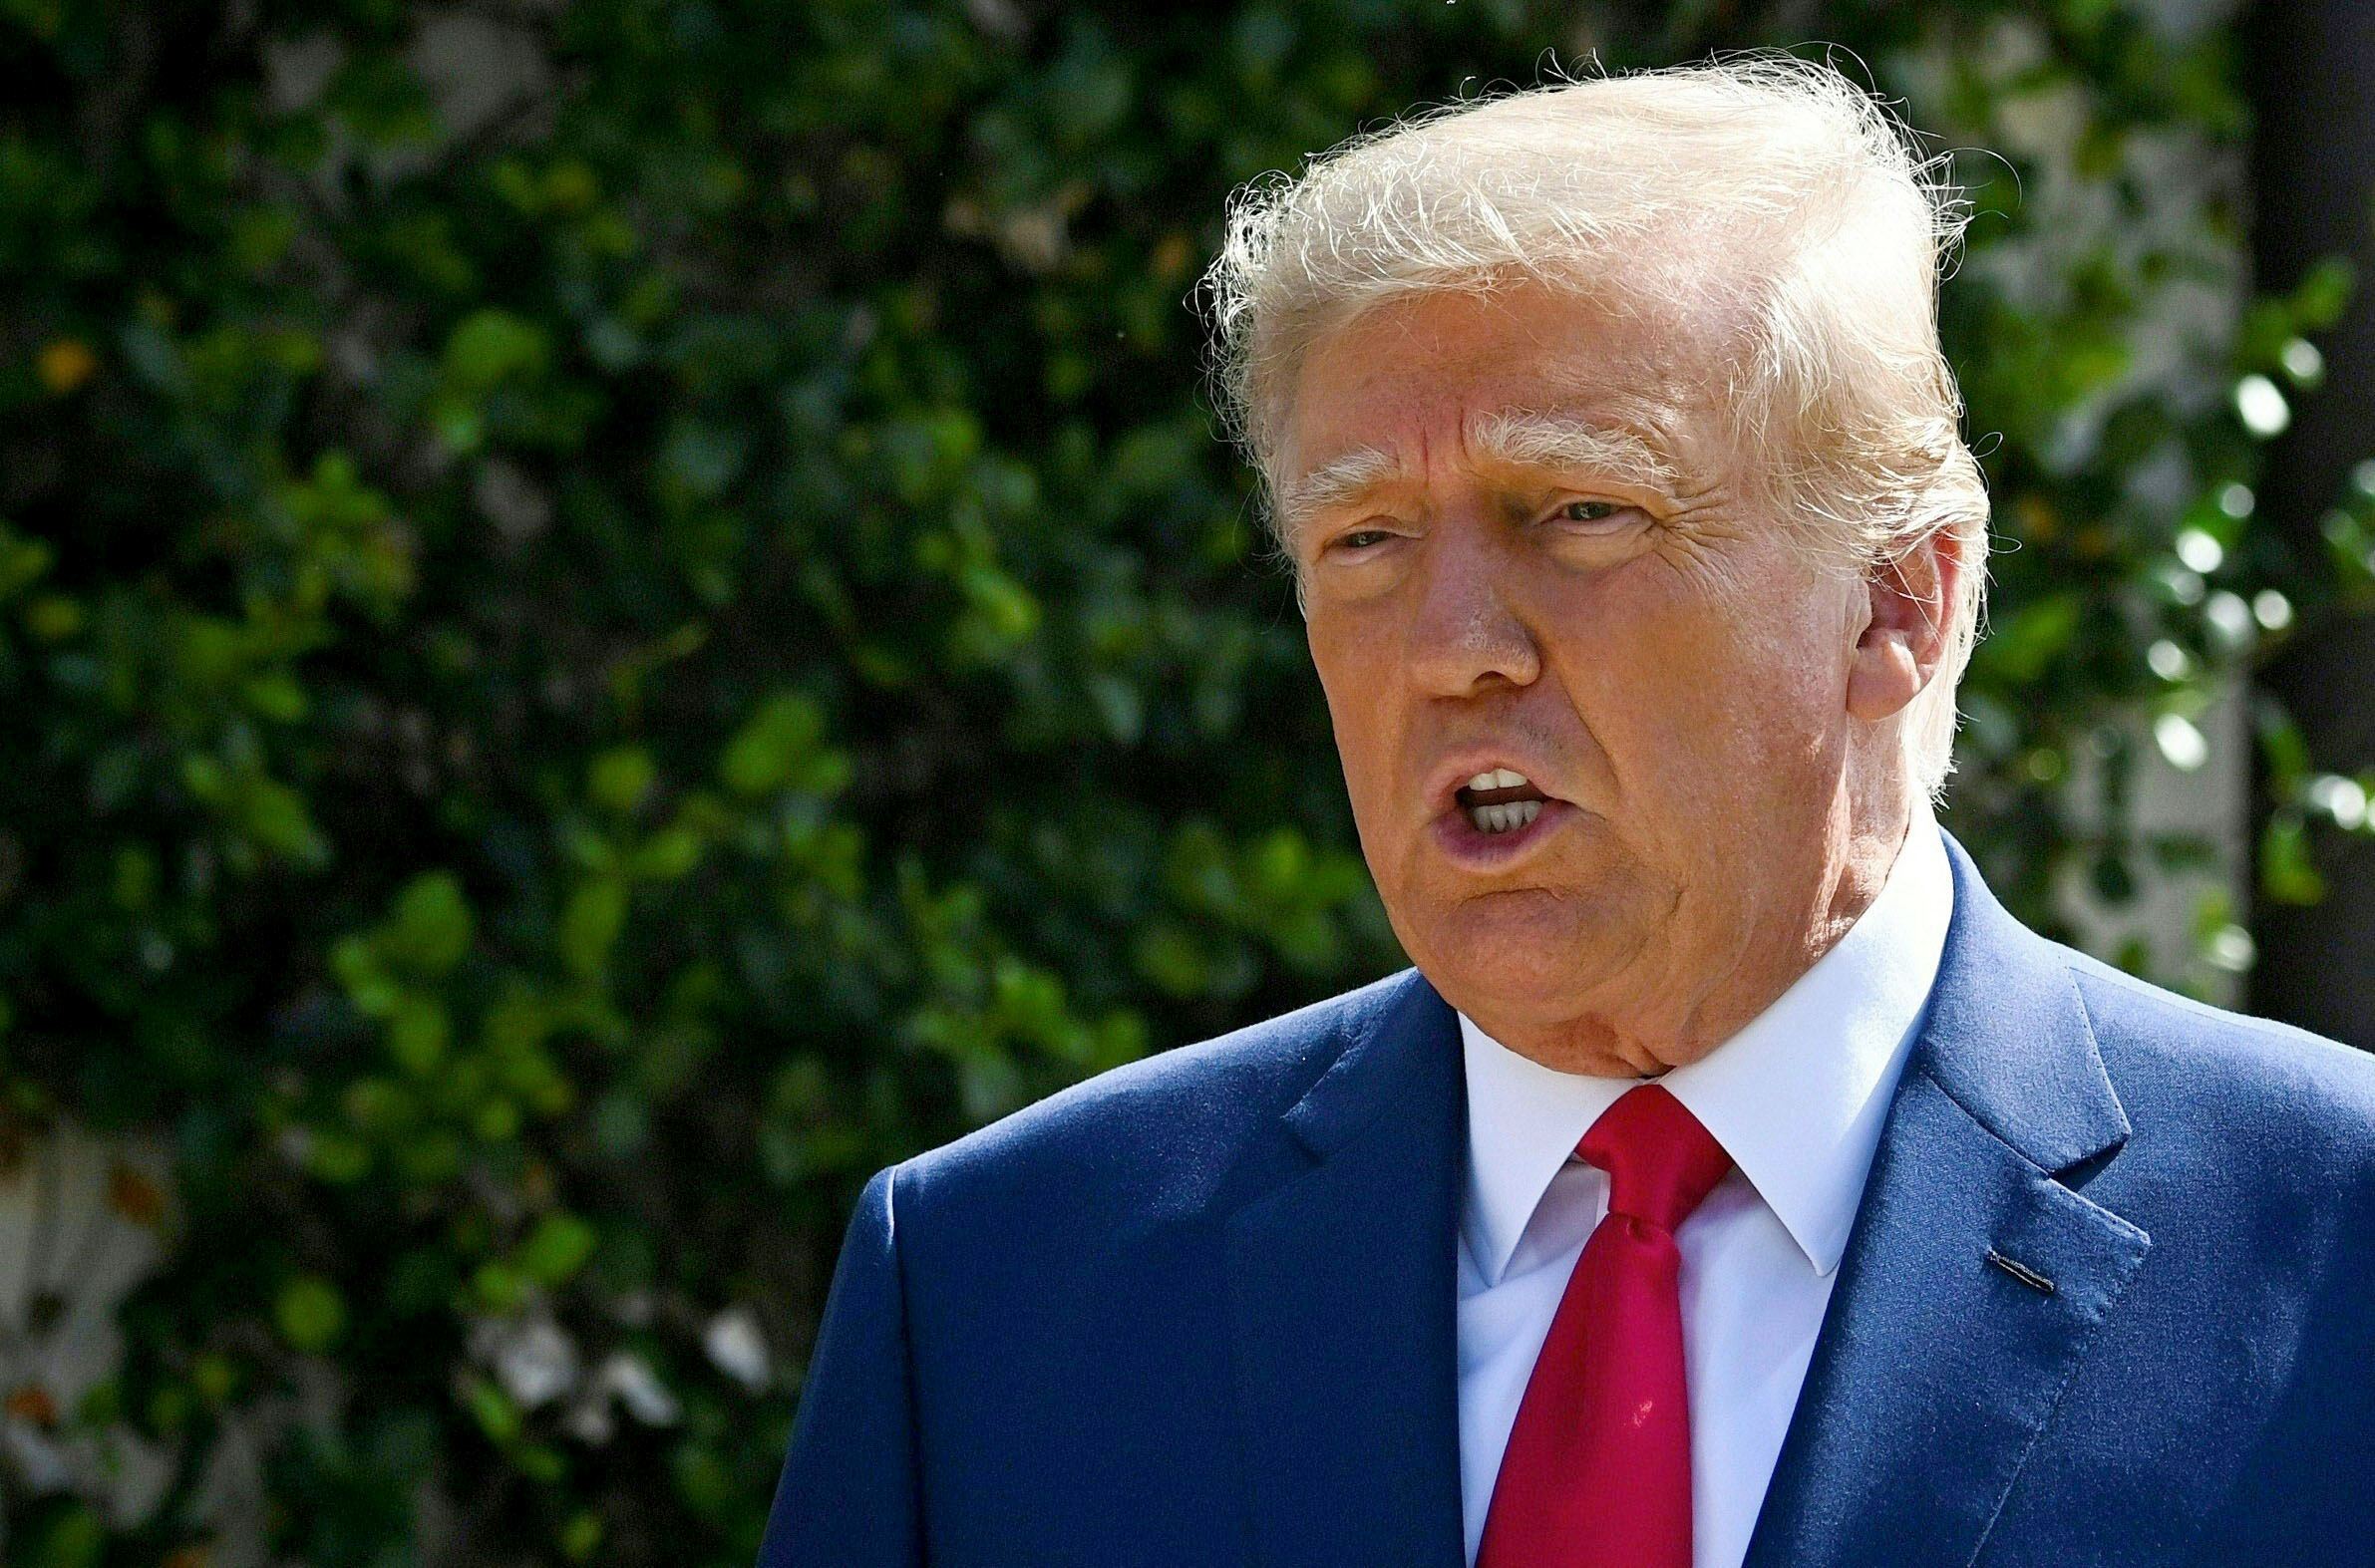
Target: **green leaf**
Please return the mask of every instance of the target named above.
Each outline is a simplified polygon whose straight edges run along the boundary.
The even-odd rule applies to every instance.
[[[2304,821],[2297,810],[2284,809],[2273,812],[2262,834],[2259,859],[2261,892],[2269,901],[2280,904],[2305,905],[2319,903],[2325,895],[2325,883],[2314,865]]]
[[[472,1274],[472,1291],[479,1303],[489,1311],[501,1315],[512,1314],[524,1303],[528,1290],[528,1282],[518,1269],[491,1260],[480,1265]]]
[[[592,1225],[572,1214],[556,1213],[543,1216],[517,1253],[516,1264],[528,1277],[548,1287],[560,1286],[576,1274],[592,1256],[598,1239]]]
[[[548,336],[541,326],[502,310],[490,308],[473,313],[458,325],[447,342],[444,359],[449,382],[464,395],[484,394],[510,377],[542,368],[548,354]]]
[[[2316,260],[2293,290],[2288,301],[2298,330],[2325,331],[2339,323],[2356,292],[2357,284],[2354,265],[2345,256],[2332,255]]]
[[[45,1521],[28,1544],[27,1561],[31,1568],[99,1568],[106,1550],[108,1532],[101,1518],[92,1508],[78,1501],[60,1508]]]
[[[432,1072],[444,1057],[451,1033],[450,1021],[445,1007],[433,998],[409,997],[399,1004],[390,1024],[389,1040],[391,1053],[402,1067],[417,1077]]]
[[[462,1380],[460,1391],[463,1404],[486,1436],[499,1445],[507,1445],[516,1440],[521,1431],[522,1417],[518,1408],[502,1390],[486,1379],[473,1375]]]
[[[673,880],[687,874],[698,864],[704,849],[703,835],[690,826],[679,824],[664,830],[646,841],[636,852],[632,865],[637,874],[659,880]]]
[[[247,834],[264,847],[298,859],[318,859],[325,851],[325,843],[312,820],[303,797],[285,784],[258,776],[248,780],[239,793],[239,819]]]
[[[604,1526],[601,1517],[591,1510],[583,1510],[569,1517],[560,1528],[557,1541],[563,1556],[572,1562],[583,1562],[590,1558],[603,1540]]]
[[[371,1150],[361,1140],[335,1131],[316,1130],[307,1155],[307,1166],[319,1179],[334,1185],[344,1185],[359,1181],[368,1173],[371,1163]]]
[[[600,973],[624,925],[629,899],[624,882],[614,877],[600,877],[581,884],[568,900],[562,918],[558,941],[562,957],[572,975],[589,979]]]
[[[344,1334],[347,1318],[344,1300],[333,1283],[317,1275],[302,1275],[285,1282],[275,1302],[274,1319],[283,1340],[300,1352],[317,1354],[329,1350]]]
[[[283,673],[255,677],[244,685],[243,695],[249,707],[262,717],[286,724],[298,723],[305,717],[308,706],[305,690],[295,679]]]
[[[14,598],[48,571],[54,560],[55,548],[46,541],[20,538],[0,524],[0,601]]]
[[[388,923],[379,932],[378,946],[391,960],[426,978],[437,978],[449,973],[467,952],[474,937],[476,923],[457,876],[449,870],[435,870],[418,875],[397,895]]]
[[[591,765],[588,776],[588,792],[597,804],[619,816],[631,813],[651,787],[655,773],[654,765],[648,753],[638,747],[623,747],[600,754]]]
[[[729,788],[745,796],[759,795],[784,787],[830,788],[838,784],[839,760],[821,748],[824,726],[823,713],[811,699],[794,692],[772,697],[730,742],[720,762],[720,777]]]

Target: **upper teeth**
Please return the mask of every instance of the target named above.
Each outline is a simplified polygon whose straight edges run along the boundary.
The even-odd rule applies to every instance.
[[[1495,769],[1478,774],[1468,781],[1466,787],[1476,790],[1485,790],[1518,787],[1529,783],[1525,776],[1507,769]]]

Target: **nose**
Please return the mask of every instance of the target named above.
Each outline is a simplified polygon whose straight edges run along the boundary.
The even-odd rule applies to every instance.
[[[1488,527],[1454,524],[1438,528],[1419,567],[1418,598],[1406,653],[1413,681],[1429,695],[1466,698],[1502,685],[1527,687],[1540,675],[1541,653],[1531,630],[1517,610],[1512,572],[1524,568],[1512,551],[1499,547]]]

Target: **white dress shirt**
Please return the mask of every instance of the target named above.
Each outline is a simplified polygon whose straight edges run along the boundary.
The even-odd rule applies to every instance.
[[[1740,1568],[1804,1379],[1896,1081],[1926,1010],[1953,904],[1952,875],[1935,821],[1919,810],[1879,895],[1847,934],[1770,1008],[1706,1057],[1659,1079],[1729,1152],[1736,1166],[1677,1232],[1692,1453],[1694,1568]],[[1594,1119],[1636,1082],[1557,1073],[1507,1050],[1461,1016],[1471,1144],[1458,1267],[1459,1411],[1466,1546],[1474,1564],[1501,1459],[1536,1357],[1585,1240],[1606,1210],[1606,1175],[1572,1155]]]

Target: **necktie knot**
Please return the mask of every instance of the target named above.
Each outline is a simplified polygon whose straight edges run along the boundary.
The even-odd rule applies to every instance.
[[[1577,1147],[1578,1157],[1607,1172],[1610,1180],[1609,1211],[1673,1232],[1692,1213],[1732,1167],[1732,1158],[1687,1108],[1663,1087],[1651,1083],[1626,1092],[1594,1122]]]

